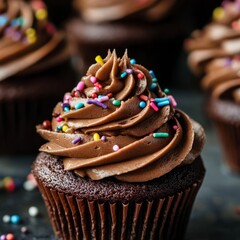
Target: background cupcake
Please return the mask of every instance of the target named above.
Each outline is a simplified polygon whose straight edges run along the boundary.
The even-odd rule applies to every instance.
[[[188,60],[189,65],[191,69],[195,74],[200,75],[206,72],[206,65],[212,60],[217,58],[228,57],[235,55],[240,53],[240,12],[240,5],[239,1],[224,1],[221,7],[217,7],[213,12],[213,20],[201,30],[196,30],[192,33],[190,38],[185,41],[185,47],[189,53]]]
[[[74,75],[70,65],[69,51],[63,34],[55,30],[55,28],[48,20],[48,13],[44,2],[37,0],[29,2],[18,0],[20,1],[2,1],[0,7],[0,114],[0,153],[24,153],[36,150],[40,140],[34,133],[36,123],[46,115],[51,113],[51,108],[67,87],[73,86],[74,82]]]
[[[192,120],[183,112],[174,108],[176,103],[173,97],[161,90],[153,72],[136,63],[134,59],[129,59],[126,52],[122,58],[118,58],[115,52],[109,54],[104,60],[98,55],[96,59],[97,63],[92,65],[72,92],[65,94],[63,103],[58,103],[53,112],[54,116],[49,130],[44,129],[42,125],[38,125],[38,133],[49,142],[40,147],[41,152],[33,165],[33,173],[38,183],[57,237],[70,240],[73,236],[77,239],[87,238],[120,239],[182,239],[184,235],[193,202],[203,179],[205,171],[200,155],[204,140],[204,132],[200,125]]]
[[[239,78],[237,79],[232,79],[223,83],[219,85],[214,89],[208,109],[209,116],[210,116],[217,131],[218,136],[222,147],[224,155],[227,165],[233,172],[240,173],[240,151],[238,146],[240,139],[240,82]]]
[[[99,3],[99,1],[90,1],[86,0],[82,1],[75,0],[74,5],[79,15],[71,20],[66,24],[68,35],[75,57],[76,68],[81,74],[85,74],[88,67],[92,62],[92,60],[97,54],[104,55],[108,49],[115,49],[122,55],[127,47],[130,54],[134,55],[136,60],[140,62],[145,66],[152,69],[161,79],[162,86],[176,85],[181,86],[180,81],[176,73],[179,69],[179,61],[181,57],[183,40],[189,35],[191,31],[197,27],[201,27],[204,21],[204,24],[209,16],[208,10],[216,6],[216,1],[196,3],[186,0],[177,1],[173,0],[169,1],[161,1],[157,0],[147,1],[106,1]],[[184,80],[181,80],[182,85]]]

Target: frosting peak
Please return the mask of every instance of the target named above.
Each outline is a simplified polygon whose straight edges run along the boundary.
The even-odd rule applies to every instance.
[[[40,135],[48,141],[40,150],[54,155],[63,156],[64,170],[73,170],[82,177],[87,176],[95,180],[107,177],[114,177],[123,181],[139,182],[153,179],[162,176],[185,161],[191,162],[199,153],[203,143],[203,132],[194,126],[188,116],[182,112],[175,109],[176,103],[173,97],[162,91],[153,72],[136,63],[135,59],[129,59],[126,51],[122,58],[118,58],[115,51],[109,53],[104,60],[100,56],[96,56],[97,63],[92,65],[71,93],[66,93],[62,102],[58,103],[53,112],[53,117],[50,130],[40,125],[37,130]],[[192,151],[195,141],[199,142],[197,150]],[[197,140],[201,134],[202,140]]]

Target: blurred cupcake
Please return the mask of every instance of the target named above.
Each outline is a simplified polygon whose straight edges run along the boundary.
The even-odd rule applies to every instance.
[[[240,78],[236,79],[232,79],[223,83],[219,85],[214,90],[208,105],[208,112],[210,116],[217,131],[218,136],[222,146],[225,160],[227,164],[233,172],[240,173],[240,150],[239,146],[240,138]]]
[[[212,22],[207,25],[201,30],[195,30],[192,34],[190,38],[185,41],[185,47],[189,53],[188,59],[188,63],[191,69],[195,74],[200,75],[206,72],[206,65],[213,59],[232,56],[240,53],[240,1],[237,0],[233,2],[229,1],[224,1],[221,7],[216,8],[213,12],[213,18]]]
[[[188,0],[168,0],[134,1],[132,0],[104,1],[74,0],[75,6],[80,15],[67,23],[66,27],[71,45],[73,49],[72,51],[75,56],[76,69],[80,70],[84,75],[96,54],[104,55],[108,49],[116,49],[122,56],[126,48],[128,49],[130,54],[134,55],[137,61],[154,70],[161,78],[168,85],[172,83],[173,74],[182,45],[182,41],[186,36],[187,28],[185,18],[186,13],[184,4]]]
[[[40,148],[40,153],[33,165],[32,171],[37,181],[44,200],[57,237],[63,239],[183,239],[193,202],[204,177],[205,170],[200,155],[204,140],[204,132],[201,126],[175,107],[176,103],[172,95],[167,95],[167,90],[162,91],[153,72],[136,63],[134,59],[129,59],[126,52],[122,58],[118,58],[115,52],[109,54],[104,60],[98,55],[96,59],[97,63],[92,65],[73,91],[65,94],[63,101],[57,104],[53,111],[51,129],[47,130],[40,124],[37,129],[38,133],[48,142]]]
[[[0,130],[0,153],[24,153],[36,150],[40,140],[34,133],[36,123],[44,119],[45,114],[50,114],[52,107],[56,101],[63,94],[65,89],[74,85],[74,76],[73,71],[70,66],[69,50],[63,34],[56,31],[54,26],[48,20],[48,13],[45,4],[40,0],[35,0],[28,2],[19,0],[7,1],[0,2]]]

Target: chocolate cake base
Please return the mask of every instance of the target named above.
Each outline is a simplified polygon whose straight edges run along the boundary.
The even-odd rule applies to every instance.
[[[205,171],[201,158],[199,156],[192,164],[179,167],[162,177],[145,183],[131,183],[121,182],[111,178],[105,180],[95,181],[77,176],[74,172],[68,171],[64,171],[61,158],[56,157],[45,153],[40,153],[33,165],[32,171],[38,183],[39,189],[42,195],[48,211],[56,236],[62,239],[147,239],[183,239],[187,224],[194,200],[204,177]]]
[[[47,118],[51,118],[53,108],[58,101],[61,101],[66,90],[71,90],[74,86],[76,82],[76,77],[69,60],[47,70],[33,74],[24,74],[10,78],[0,82],[0,154],[8,154],[31,153],[36,152],[43,141],[36,133],[36,125],[39,124]]]

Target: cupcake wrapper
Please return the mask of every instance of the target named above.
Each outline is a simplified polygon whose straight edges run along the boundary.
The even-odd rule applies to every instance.
[[[240,138],[240,125],[237,125],[225,122],[215,118],[216,119],[212,119],[219,139],[223,149],[224,157],[225,161],[232,171],[240,173],[240,150],[239,146]]]
[[[39,189],[42,194],[50,218],[54,229],[55,235],[61,239],[104,239],[121,240],[134,239],[141,240],[150,239],[183,239],[186,228],[194,200],[202,182],[202,180],[195,182],[192,186],[185,190],[177,193],[175,195],[151,201],[135,202],[128,202],[124,203],[120,202],[109,202],[89,201],[86,199],[81,199],[55,190],[43,185],[37,178]]]

